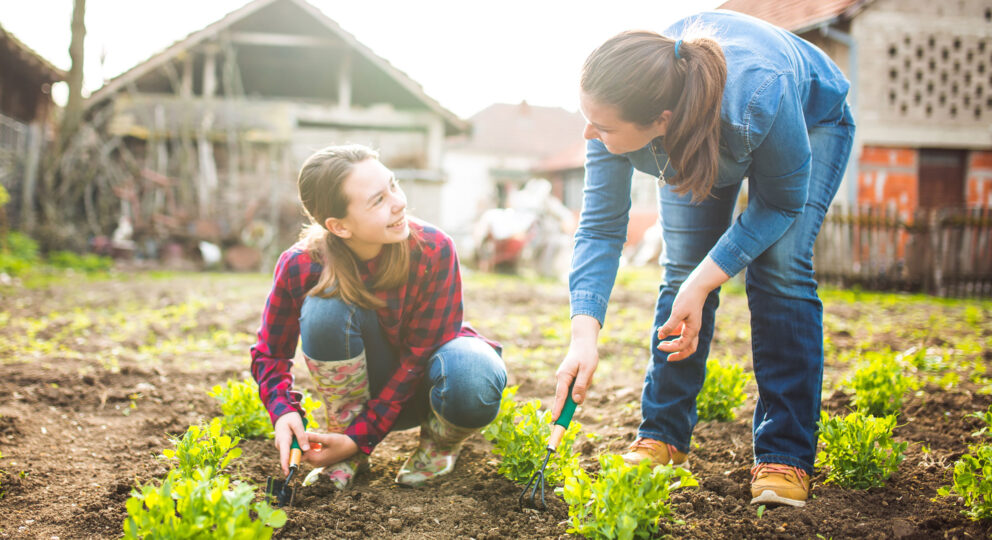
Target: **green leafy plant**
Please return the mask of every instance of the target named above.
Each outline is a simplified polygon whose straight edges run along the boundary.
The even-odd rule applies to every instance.
[[[905,374],[901,364],[892,353],[867,351],[863,359],[847,382],[847,386],[854,391],[853,401],[856,408],[874,416],[882,416],[898,413],[902,405],[904,394],[915,386],[913,378]]]
[[[12,276],[18,276],[26,273],[39,262],[37,243],[27,235],[17,232],[10,232],[5,235],[0,235],[0,273],[6,273]]]
[[[99,256],[94,254],[88,254],[80,255],[70,251],[56,251],[48,254],[47,259],[50,266],[61,269],[70,269],[80,271],[87,273],[104,272],[109,271],[113,265],[113,260],[108,257]]]
[[[264,437],[273,438],[273,428],[268,414],[259,397],[257,384],[251,378],[240,381],[228,380],[222,385],[214,385],[207,394],[219,401],[223,419],[231,431],[245,438]]]
[[[563,495],[569,506],[569,533],[575,533],[591,539],[613,539],[652,538],[658,531],[659,520],[664,517],[671,518],[671,509],[668,503],[672,489],[699,485],[691,473],[685,469],[662,466],[651,467],[646,460],[635,466],[627,465],[619,455],[606,454],[599,457],[601,469],[594,481],[583,469],[577,469],[565,480]]]
[[[175,461],[174,470],[178,470],[183,477],[191,477],[197,470],[205,467],[218,472],[223,469],[234,459],[240,456],[243,450],[236,447],[240,441],[239,437],[225,434],[225,425],[220,417],[211,420],[209,424],[191,425],[182,437],[171,437],[170,442],[174,445],[174,449],[164,449],[162,456],[171,461]]]
[[[541,401],[536,399],[520,404],[512,400],[519,387],[509,387],[504,390],[499,413],[494,421],[482,431],[483,435],[494,444],[494,453],[502,457],[498,472],[516,483],[526,483],[539,470],[547,453],[547,442],[551,432],[551,411],[540,412]],[[544,477],[550,486],[559,486],[573,469],[579,469],[578,456],[572,452],[572,446],[581,427],[580,423],[572,421],[556,451],[551,455]]]
[[[747,396],[744,392],[744,388],[750,379],[750,375],[744,371],[740,365],[733,364],[723,367],[715,358],[707,361],[705,381],[696,401],[698,415],[700,420],[708,420],[729,421],[735,418],[734,410],[745,402]]]
[[[257,383],[251,379],[240,381],[228,380],[222,385],[214,385],[207,394],[219,401],[224,422],[231,431],[241,437],[246,438],[264,437],[272,438],[275,434],[267,411],[260,400]],[[307,424],[309,430],[316,429],[319,425],[313,413],[322,406],[321,402],[314,399],[304,389],[301,405],[306,412]]]
[[[862,411],[856,411],[842,418],[838,417],[830,418],[824,411],[818,424],[820,431],[820,438],[824,445],[823,450],[818,457],[818,464],[829,469],[825,483],[833,483],[842,487],[864,489],[881,486],[896,470],[905,457],[904,453],[909,443],[903,442],[899,443],[892,441],[892,431],[896,424],[896,416],[874,417]]]
[[[969,453],[964,455],[954,463],[953,482],[952,486],[944,486],[938,490],[938,496],[943,497],[955,494],[963,499],[966,506],[962,513],[974,520],[988,519],[992,517],[992,445],[984,444],[969,446]]]
[[[971,434],[974,437],[981,437],[987,435],[992,427],[992,405],[990,405],[986,412],[978,412],[972,413],[966,416],[977,418],[983,421],[985,425],[979,430]]]
[[[183,476],[174,468],[159,484],[151,483],[133,490],[126,504],[128,516],[123,523],[124,539],[182,539],[201,538],[224,539],[270,539],[274,528],[283,527],[287,519],[284,511],[272,508],[266,501],[254,502],[255,488],[249,484],[238,482],[231,483],[230,478],[207,468],[198,470],[190,477]],[[253,511],[257,519],[252,518]]]

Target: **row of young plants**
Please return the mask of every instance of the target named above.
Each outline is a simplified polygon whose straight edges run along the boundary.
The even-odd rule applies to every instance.
[[[825,482],[849,489],[866,489],[883,486],[904,460],[908,443],[894,441],[893,434],[905,393],[918,387],[918,383],[906,372],[930,362],[924,352],[910,351],[893,362],[892,355],[868,353],[844,384],[854,392],[854,411],[846,415],[831,417],[824,412],[818,425],[822,448],[816,464],[825,470]],[[672,488],[698,485],[687,472],[667,467],[629,466],[617,455],[601,455],[598,476],[590,477],[580,466],[572,447],[581,427],[573,421],[549,464],[545,477],[569,505],[569,532],[592,538],[623,538],[648,537],[657,532],[659,519],[672,517],[667,501]],[[505,390],[499,416],[483,433],[494,445],[494,452],[502,458],[498,471],[517,484],[525,484],[540,467],[551,425],[549,411],[540,412],[540,399],[520,404],[513,401],[517,388]],[[939,496],[957,494],[967,507],[963,513],[974,519],[992,518],[992,443],[969,446],[969,452],[954,464],[954,484],[941,490]],[[734,420],[734,409],[745,401],[744,388],[751,377],[737,365],[724,366],[712,359],[707,363],[707,380],[697,399],[700,420]],[[992,426],[991,406],[988,412],[972,414]],[[988,438],[992,428],[986,427],[974,435]]]
[[[818,458],[818,464],[826,468],[826,482],[849,488],[864,489],[881,486],[895,473],[903,459],[908,442],[894,442],[893,435],[906,393],[921,388],[923,382],[910,374],[915,372],[925,381],[941,384],[951,374],[958,375],[950,367],[949,354],[939,355],[920,346],[897,355],[890,351],[864,352],[861,361],[845,384],[853,393],[854,412],[842,417],[829,418],[824,412],[819,427],[823,449]],[[938,490],[937,497],[956,495],[965,507],[961,512],[975,520],[992,518],[992,443],[988,440],[992,423],[992,406],[985,412],[978,412],[967,415],[982,420],[986,426],[972,435],[984,442],[969,446],[969,451],[953,464],[953,483]],[[980,378],[985,370],[976,370]]]
[[[250,378],[242,382],[229,380],[223,385],[214,386],[208,394],[219,401],[222,414],[207,422],[189,426],[181,437],[169,437],[173,448],[164,450],[160,457],[170,463],[170,469],[164,478],[135,486],[126,504],[128,515],[123,524],[124,539],[236,538],[271,538],[275,529],[283,526],[287,519],[286,512],[273,508],[268,501],[257,498],[258,487],[249,482],[231,477],[228,466],[243,453],[238,445],[243,438],[272,437],[273,433],[268,416],[258,397],[257,385]],[[304,394],[303,406],[312,425],[317,426],[312,412],[323,405]]]
[[[965,507],[961,512],[973,520],[992,519],[992,439],[992,404],[986,411],[973,413],[967,416],[981,419],[985,426],[971,435],[981,441],[977,444],[969,445],[968,452],[953,464],[953,480],[951,485],[938,490],[937,497],[957,496]]]
[[[561,494],[568,505],[570,532],[590,539],[607,538],[631,539],[652,537],[658,531],[660,520],[673,518],[668,498],[674,489],[699,485],[688,470],[666,466],[651,466],[645,462],[635,466],[627,465],[619,455],[604,454],[599,457],[600,470],[593,478],[580,466],[578,456],[572,449],[582,424],[572,421],[548,463],[544,478],[556,494]],[[483,430],[483,435],[494,444],[494,453],[501,457],[498,472],[513,482],[523,485],[541,468],[552,426],[550,410],[541,411],[541,402],[538,398],[520,404],[514,400],[518,387],[504,389],[500,410],[495,420]],[[586,437],[595,438],[595,434],[587,433]]]

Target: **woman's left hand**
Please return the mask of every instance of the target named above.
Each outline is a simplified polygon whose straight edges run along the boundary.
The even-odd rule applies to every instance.
[[[670,353],[667,361],[679,361],[685,359],[696,351],[698,346],[698,337],[702,323],[702,310],[709,293],[731,278],[707,256],[693,271],[680,287],[673,303],[669,318],[658,330],[658,340],[674,335],[680,336],[674,340],[661,342],[657,348],[662,351]]]
[[[323,467],[340,462],[356,454],[359,450],[357,444],[347,435],[336,433],[321,433],[307,432],[308,438],[311,443],[311,450],[303,453],[302,460],[314,467]],[[313,444],[319,442],[319,447]]]
[[[658,339],[662,340],[669,336],[675,335],[680,337],[670,341],[663,341],[656,347],[661,351],[670,353],[667,358],[669,362],[682,360],[694,353],[698,346],[698,337],[701,327],[702,308],[708,293],[694,286],[688,280],[679,290],[673,303],[671,313],[665,324],[658,328]]]

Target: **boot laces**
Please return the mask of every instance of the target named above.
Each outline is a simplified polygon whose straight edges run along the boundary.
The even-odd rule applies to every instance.
[[[640,449],[644,449],[651,453],[657,453],[663,450],[667,449],[670,459],[674,456],[677,451],[674,445],[655,440],[642,437],[639,437],[630,445],[629,450],[632,452]]]
[[[803,482],[808,475],[805,470],[792,466],[782,464],[768,463],[759,463],[752,467],[751,471],[752,477],[752,482],[757,479],[760,474],[770,474],[777,473],[785,475],[788,479],[790,473],[794,474],[799,481]]]

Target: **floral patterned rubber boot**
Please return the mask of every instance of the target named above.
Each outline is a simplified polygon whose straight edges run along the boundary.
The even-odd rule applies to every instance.
[[[329,362],[318,361],[304,356],[307,365],[316,385],[316,389],[323,401],[326,415],[326,430],[331,433],[343,433],[357,415],[361,413],[370,397],[365,352],[349,360]],[[351,458],[333,465],[313,469],[302,482],[304,486],[313,484],[322,477],[327,478],[337,490],[347,489],[357,474],[368,467],[368,456],[360,452]]]
[[[432,407],[432,412],[427,420],[421,424],[419,445],[410,457],[405,461],[396,477],[396,483],[412,487],[419,486],[432,479],[452,472],[464,440],[481,429],[477,428],[464,428],[455,426],[444,420]]]

